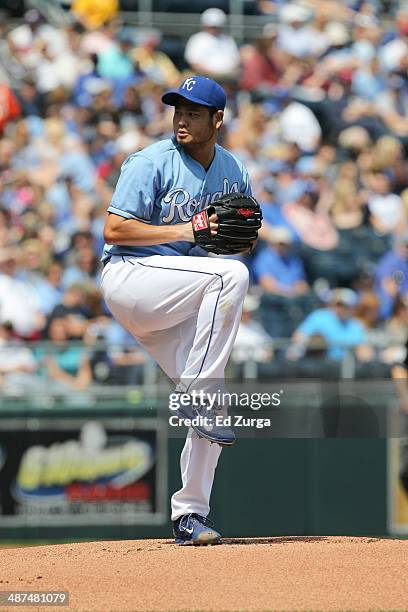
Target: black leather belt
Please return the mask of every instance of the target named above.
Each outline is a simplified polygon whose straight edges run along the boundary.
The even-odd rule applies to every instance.
[[[111,257],[108,257],[107,259],[103,261],[103,267],[104,267],[108,264],[111,259]]]

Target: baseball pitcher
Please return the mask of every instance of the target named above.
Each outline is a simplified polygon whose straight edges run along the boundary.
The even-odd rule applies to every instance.
[[[261,224],[261,211],[251,192],[247,171],[234,156],[216,143],[217,134],[222,125],[226,98],[223,88],[212,80],[202,76],[193,76],[185,80],[177,90],[168,91],[162,98],[163,102],[174,107],[173,138],[160,141],[128,157],[124,163],[108,212],[104,230],[105,246],[103,256],[102,291],[107,304],[117,321],[131,333],[176,384],[177,392],[190,396],[196,391],[209,392],[224,379],[224,370],[234,342],[248,285],[248,270],[242,262],[221,256],[251,250]],[[235,442],[234,431],[215,418],[223,407],[183,403],[176,410],[180,418],[193,418],[205,413],[205,425],[190,426],[181,458],[182,488],[172,496],[172,519],[177,544],[217,544],[221,537],[207,518],[215,469],[222,448]]]

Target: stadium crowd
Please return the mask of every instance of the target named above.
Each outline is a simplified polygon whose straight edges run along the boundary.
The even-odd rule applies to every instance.
[[[229,93],[221,142],[247,165],[255,195],[263,205],[264,227],[254,253],[245,258],[252,280],[234,355],[235,362],[243,363],[250,355],[263,364],[304,362],[304,356],[338,364],[350,347],[361,364],[391,364],[400,359],[408,331],[408,177],[406,155],[408,148],[408,8],[403,2],[312,0],[289,2],[266,0],[257,3],[259,13],[272,16],[257,39],[239,46],[227,32],[227,15],[212,6],[201,14],[201,30],[185,41],[185,58],[176,64],[161,49],[161,33],[124,26],[113,1],[109,15],[91,15],[86,2],[72,2],[70,23],[62,27],[52,26],[35,8],[28,11],[21,23],[12,28],[1,24],[0,63],[0,374],[3,389],[30,388],[40,378],[53,381],[57,388],[82,389],[94,383],[138,383],[138,367],[146,358],[138,346],[109,316],[98,289],[105,213],[124,160],[131,153],[172,132],[171,110],[160,102],[164,90],[179,83],[184,76],[198,72],[216,78]],[[39,340],[51,340],[56,348],[51,354],[36,346]]]

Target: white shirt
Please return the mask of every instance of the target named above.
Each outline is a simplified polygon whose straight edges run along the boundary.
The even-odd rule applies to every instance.
[[[48,24],[42,24],[34,33],[27,24],[23,24],[10,31],[9,36],[15,45],[21,49],[31,50],[36,41],[40,40],[44,41],[47,45],[50,53],[55,57],[68,50],[68,41],[66,33],[62,30]]]
[[[36,362],[32,353],[29,349],[23,346],[19,346],[11,345],[7,346],[3,340],[0,340],[0,373],[8,373],[13,372],[21,368],[25,368],[28,370],[34,370],[36,366]]]
[[[399,70],[400,66],[400,62],[402,58],[406,55],[408,51],[408,47],[406,43],[401,38],[396,38],[388,43],[383,47],[382,47],[379,52],[381,67],[387,71]]]
[[[309,26],[306,26],[296,29],[289,25],[280,25],[278,33],[278,46],[290,55],[296,57],[300,58],[317,55],[325,50],[328,46],[326,37]]]
[[[388,231],[394,230],[403,219],[403,203],[401,198],[395,194],[389,193],[390,194],[380,195],[376,194],[369,197],[368,202],[368,208],[371,213],[372,214],[377,217]]]
[[[27,283],[4,274],[0,274],[0,322],[11,322],[16,332],[23,336],[28,336],[37,330],[37,323],[36,319],[37,315],[40,311],[38,298],[34,288]]]
[[[68,88],[73,88],[81,70],[82,65],[82,61],[72,54],[68,52],[51,61],[40,57],[36,67],[36,82],[38,90],[46,93],[55,89],[60,86]]]
[[[264,362],[269,361],[272,355],[272,339],[266,331],[258,321],[252,319],[248,321],[240,323],[234,345],[232,356],[233,360],[237,363],[242,363],[252,358],[258,362]]]
[[[217,74],[224,74],[233,73],[238,70],[240,62],[240,57],[237,45],[232,37],[222,34],[215,36],[208,32],[202,31],[191,36],[187,42],[185,52],[185,59],[191,65],[200,64],[206,67],[210,73]]]
[[[320,125],[312,111],[303,104],[296,102],[291,102],[283,111],[280,115],[279,120],[280,130],[282,139],[288,142],[296,143],[303,151],[314,151],[319,144],[322,133]]]

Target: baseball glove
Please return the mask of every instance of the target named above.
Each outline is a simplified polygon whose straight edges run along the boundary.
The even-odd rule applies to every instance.
[[[223,195],[211,205],[193,216],[192,223],[195,242],[207,251],[218,254],[230,255],[252,250],[252,246],[258,235],[258,231],[261,227],[262,215],[261,209],[255,198],[239,193]],[[209,217],[215,213],[218,217],[218,230],[216,235],[211,236]]]

